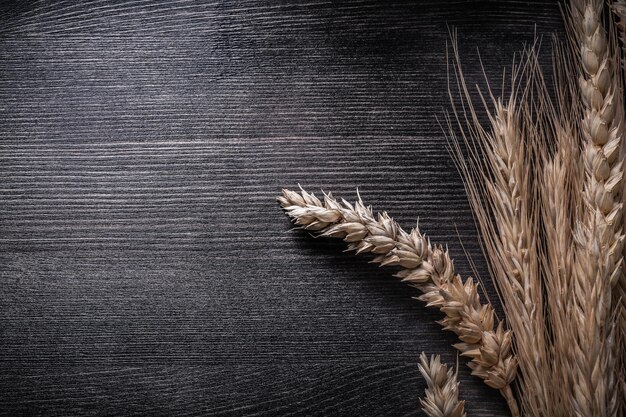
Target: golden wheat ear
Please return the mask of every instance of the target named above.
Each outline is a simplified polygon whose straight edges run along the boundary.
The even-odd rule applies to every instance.
[[[473,374],[483,379],[486,384],[500,391],[507,401],[513,416],[518,417],[519,413],[511,386],[517,371],[517,362],[511,350],[512,334],[496,321],[494,309],[489,303],[481,304],[477,282],[469,277],[465,282],[455,273],[454,264],[447,251],[441,246],[432,246],[428,238],[416,227],[409,232],[405,231],[385,212],[374,215],[371,209],[359,198],[354,205],[344,200],[340,202],[329,194],[324,195],[324,202],[304,190],[299,193],[284,189],[282,194],[277,200],[295,224],[326,237],[342,238],[348,245],[348,249],[357,253],[370,253],[376,255],[372,261],[383,266],[396,266],[402,268],[395,276],[424,293],[419,297],[428,307],[440,309],[446,316],[439,322],[444,328],[457,334],[460,340],[455,346],[463,356],[471,358],[469,365]]]

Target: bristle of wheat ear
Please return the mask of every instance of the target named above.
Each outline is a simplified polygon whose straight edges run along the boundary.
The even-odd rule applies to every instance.
[[[453,369],[442,363],[439,355],[431,355],[430,360],[423,351],[420,357],[419,369],[427,384],[424,398],[420,399],[423,411],[430,417],[465,417],[466,415],[464,408],[465,401],[459,401],[459,394],[457,376]]]
[[[502,323],[497,324],[493,308],[490,304],[481,304],[476,282],[469,278],[464,282],[455,272],[453,263],[447,251],[441,246],[432,246],[428,238],[421,233],[417,227],[407,233],[385,212],[374,215],[372,209],[364,205],[360,198],[354,205],[342,199],[340,203],[330,194],[324,194],[324,203],[314,195],[303,190],[299,193],[284,189],[278,201],[294,223],[305,229],[317,232],[322,236],[340,238],[348,243],[348,249],[360,253],[371,253],[377,256],[372,260],[380,265],[397,266],[402,268],[395,276],[424,293],[418,299],[425,302],[428,307],[437,308],[445,314],[445,318],[439,322],[444,328],[457,334],[461,342],[454,345],[464,356],[471,358],[469,365],[473,374],[481,378],[489,386],[499,390],[505,398],[514,417],[520,414],[511,387],[517,371],[517,362],[511,350],[512,338],[511,332],[503,328]]]

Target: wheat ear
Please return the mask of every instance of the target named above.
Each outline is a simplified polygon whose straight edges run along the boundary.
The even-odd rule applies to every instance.
[[[326,237],[341,238],[348,243],[348,249],[357,253],[372,253],[377,255],[372,261],[381,265],[398,266],[403,268],[395,275],[404,282],[417,288],[423,293],[419,298],[429,307],[440,309],[446,317],[439,322],[444,328],[457,334],[461,342],[454,345],[464,356],[471,358],[469,365],[473,374],[484,380],[487,385],[500,391],[507,401],[513,416],[518,417],[519,411],[510,386],[517,372],[517,362],[511,351],[512,336],[510,331],[505,330],[500,322],[497,326],[493,307],[489,304],[481,304],[476,283],[470,278],[463,282],[460,276],[455,274],[453,262],[442,246],[431,246],[429,239],[421,233],[417,227],[408,232],[404,231],[386,212],[380,213],[375,217],[370,206],[366,207],[360,199],[353,205],[344,200],[340,203],[329,194],[324,194],[324,204],[312,194],[302,190],[301,194],[285,189],[278,201],[295,224]]]
[[[427,388],[425,391],[425,398],[420,399],[423,411],[430,417],[466,417],[464,406],[465,402],[459,400],[459,397],[457,376],[453,369],[441,363],[439,354],[438,356],[431,355],[430,360],[423,351],[420,357],[419,369],[427,384]]]
[[[575,265],[571,298],[568,308],[571,320],[563,325],[563,330],[568,333],[569,349],[563,354],[577,361],[570,364],[572,406],[578,416],[616,416],[619,408],[618,382],[617,377],[621,354],[615,343],[615,314],[621,314],[621,302],[611,302],[612,287],[619,291],[623,277],[623,244],[622,187],[623,171],[621,87],[616,71],[614,54],[602,22],[604,2],[599,0],[571,0],[569,10],[569,23],[573,30],[573,43],[579,48],[582,73],[578,79],[583,111],[582,119],[584,183],[582,191],[584,208],[575,231]]]
[[[545,321],[543,308],[544,304],[539,268],[537,211],[534,206],[536,199],[533,193],[532,175],[532,141],[527,140],[521,128],[515,101],[511,98],[505,105],[494,99],[495,109],[491,119],[492,132],[484,136],[486,171],[479,174],[486,185],[485,200],[470,198],[479,222],[495,280],[505,308],[507,320],[515,335],[515,346],[521,377],[519,381],[522,391],[529,394],[519,397],[524,409],[531,415],[548,408],[550,400],[548,392],[548,365]],[[481,212],[475,207],[487,200],[488,210]]]
[[[551,383],[549,390],[552,402],[542,415],[556,416],[617,416],[617,391],[615,346],[613,326],[614,318],[609,316],[611,301],[609,283],[606,275],[608,271],[608,256],[602,256],[602,250],[595,241],[581,242],[575,231],[577,196],[579,181],[576,174],[582,167],[577,164],[577,148],[571,147],[573,134],[571,130],[557,130],[559,151],[551,160],[545,162],[542,189],[544,222],[546,267],[544,275],[547,299],[548,319],[552,336],[551,355]]]
[[[462,108],[456,107],[453,92],[449,91],[454,114],[460,137],[456,133],[457,129],[449,121],[449,133],[458,168],[464,180],[465,189],[483,240],[483,247],[510,326],[515,336],[515,354],[519,364],[519,390],[528,395],[519,395],[524,414],[536,415],[550,406],[549,383],[550,377],[543,294],[540,272],[538,207],[536,195],[537,183],[535,168],[533,164],[537,146],[532,125],[525,120],[526,115],[533,112],[533,108],[519,108],[520,103],[530,106],[523,97],[517,98],[518,91],[533,87],[522,85],[522,76],[533,78],[537,64],[534,50],[528,51],[524,64],[513,68],[511,96],[497,100],[490,91],[488,99],[480,94],[489,122],[484,128],[475,108],[461,68],[457,41],[453,33],[452,46],[456,84],[462,99]]]
[[[543,165],[544,169],[541,184],[541,198],[544,232],[544,246],[542,255],[546,295],[546,319],[551,326],[552,340],[549,349],[551,364],[549,373],[552,380],[546,389],[550,394],[551,401],[544,414],[556,417],[573,415],[574,411],[571,405],[571,389],[573,385],[571,378],[572,363],[576,363],[576,358],[570,357],[571,347],[572,328],[568,323],[573,320],[570,307],[570,299],[575,290],[571,280],[575,270],[575,248],[573,242],[574,215],[579,196],[579,161],[575,136],[572,131],[566,128],[557,128],[558,152],[551,158],[546,155]]]
[[[583,232],[589,239],[592,229],[598,242],[609,254],[608,277],[612,287],[621,290],[624,279],[623,262],[624,235],[623,230],[623,203],[622,199],[623,177],[623,112],[620,108],[622,103],[620,96],[622,92],[614,57],[602,21],[603,1],[593,0],[571,0],[570,18],[580,50],[580,55],[583,72],[580,76],[579,81],[584,113],[582,124],[582,130],[584,138],[584,158],[585,180],[583,194],[586,206],[582,220]]]

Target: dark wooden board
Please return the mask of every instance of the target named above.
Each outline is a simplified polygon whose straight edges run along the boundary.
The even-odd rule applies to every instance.
[[[293,230],[274,200],[281,187],[324,189],[353,200],[357,189],[377,209],[386,210],[408,228],[417,220],[434,241],[448,244],[461,273],[471,274],[459,237],[483,276],[487,274],[464,193],[435,117],[447,106],[446,44],[449,24],[458,28],[470,83],[481,81],[476,48],[496,86],[524,41],[564,30],[556,1],[295,2],[128,1],[112,2],[4,2],[0,12],[0,415],[421,415],[418,399],[425,386],[416,368],[419,352],[438,353],[454,364],[453,338],[434,323],[440,316],[412,299],[416,292],[394,281],[388,272],[341,251],[343,245]],[[461,392],[471,416],[506,415],[503,401],[460,365]]]

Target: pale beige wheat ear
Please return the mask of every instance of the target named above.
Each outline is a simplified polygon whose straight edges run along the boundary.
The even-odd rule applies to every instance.
[[[465,417],[464,402],[459,400],[459,394],[457,376],[453,369],[441,363],[440,356],[431,355],[430,360],[423,351],[420,357],[419,369],[427,384],[424,398],[420,399],[423,411],[430,417]]]
[[[623,92],[618,54],[614,45],[616,40],[607,36],[602,17],[604,2],[599,0],[571,0],[569,11],[569,22],[573,29],[574,42],[579,48],[582,71],[579,78],[580,90],[583,106],[582,130],[584,138],[584,155],[585,181],[583,192],[586,209],[582,217],[581,235],[586,239],[595,238],[609,253],[607,277],[618,297],[622,297],[622,308],[626,299],[626,278],[624,274],[623,191],[624,131]],[[626,314],[626,310],[619,313]]]
[[[581,191],[584,180],[584,171],[581,158],[581,137],[579,123],[581,109],[577,79],[571,75],[576,73],[575,62],[570,51],[559,41],[554,41],[553,52],[556,97],[551,99],[544,84],[535,95],[546,111],[541,126],[537,131],[537,142],[542,143],[537,157],[540,161],[540,198],[543,227],[542,266],[543,279],[546,293],[546,318],[551,334],[550,354],[552,407],[546,414],[557,417],[576,415],[572,394],[575,386],[572,376],[578,373],[576,369],[579,358],[573,352],[572,345],[577,338],[575,327],[580,323],[575,316],[577,307],[572,300],[577,291],[574,276],[576,269],[576,247],[574,236],[582,199]]]
[[[572,319],[570,355],[579,360],[571,372],[572,401],[578,416],[618,415],[621,401],[618,387],[623,377],[622,366],[623,352],[615,342],[616,331],[623,331],[623,322],[621,328],[615,328],[613,318],[616,314],[623,320],[623,306],[624,299],[620,299],[624,277],[623,232],[623,92],[613,36],[608,37],[603,22],[604,1],[596,0],[571,0],[569,10],[569,24],[572,28],[573,44],[579,47],[581,68],[579,80],[583,111],[582,117],[584,181],[582,192],[585,205],[575,232],[576,241]]]
[[[513,332],[515,353],[519,366],[520,404],[525,415],[540,415],[551,408],[550,365],[540,268],[538,188],[534,160],[537,152],[532,129],[524,116],[533,110],[524,104],[521,78],[534,72],[536,64],[531,50],[523,64],[512,68],[511,94],[503,99],[495,98],[491,93],[486,99],[478,92],[487,116],[486,127],[482,124],[462,72],[456,38],[453,33],[454,70],[456,86],[461,97],[462,109],[455,106],[455,93],[450,89],[456,127],[449,120],[449,132],[454,153],[477,224],[482,236],[484,251],[505,310],[507,321]]]
[[[556,132],[559,150],[552,158],[544,156],[543,163],[544,169],[541,184],[541,194],[544,236],[545,236],[542,257],[546,295],[546,318],[552,334],[552,341],[549,347],[551,366],[549,373],[551,382],[547,388],[553,403],[548,404],[548,414],[555,417],[575,415],[571,401],[573,365],[579,359],[571,356],[571,338],[576,336],[572,331],[573,327],[578,321],[572,314],[570,298],[576,290],[572,279],[575,269],[575,248],[573,242],[574,209],[578,201],[578,154],[575,147],[570,146],[574,137],[572,130],[561,126]]]
[[[279,203],[294,222],[302,228],[316,232],[325,237],[341,238],[348,243],[348,249],[359,253],[372,253],[376,255],[373,261],[381,265],[398,266],[402,268],[396,275],[408,284],[418,289],[423,293],[419,298],[429,307],[438,309],[446,315],[439,323],[447,330],[453,331],[462,342],[453,345],[465,356],[471,358],[469,365],[473,374],[484,380],[487,385],[500,391],[505,398],[514,417],[520,415],[511,387],[517,371],[517,362],[511,351],[512,337],[511,332],[504,329],[502,323],[497,324],[493,307],[489,304],[481,304],[476,282],[469,278],[464,282],[456,272],[447,250],[440,246],[432,246],[428,238],[422,234],[417,227],[406,233],[385,211],[374,216],[371,207],[366,207],[360,199],[353,205],[344,200],[338,201],[329,194],[325,194],[323,203],[314,195],[303,190],[299,193],[284,189],[282,195],[278,199]]]

